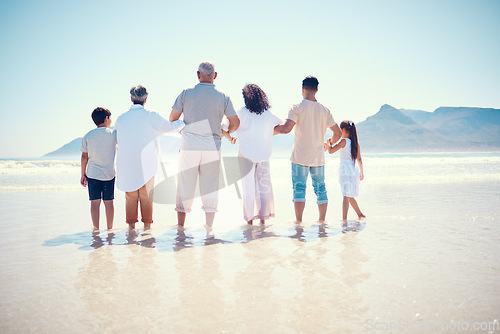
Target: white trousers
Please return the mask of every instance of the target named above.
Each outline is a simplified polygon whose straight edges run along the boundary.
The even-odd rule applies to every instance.
[[[270,165],[268,160],[263,162],[255,163],[254,162],[250,170],[246,175],[242,175],[242,185],[244,213],[244,219],[247,221],[258,219],[265,220],[274,217],[274,200],[272,186],[270,176]],[[241,163],[248,163],[248,159],[246,162],[242,158]],[[240,167],[240,170],[249,170],[247,168]]]
[[[216,212],[218,203],[219,178],[220,168],[220,151],[191,151],[181,150],[179,156],[179,167],[177,191],[176,206],[176,211],[181,212],[190,212],[195,195],[196,183],[199,182],[199,186],[200,194],[203,206],[202,209],[206,212]]]

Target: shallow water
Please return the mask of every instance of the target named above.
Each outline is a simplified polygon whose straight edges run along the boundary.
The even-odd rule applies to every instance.
[[[285,158],[271,161],[277,218],[269,220],[267,226],[245,226],[242,221],[241,206],[234,187],[224,188],[220,194],[220,206],[213,231],[203,228],[203,215],[196,200],[185,229],[176,229],[173,205],[155,205],[153,230],[126,231],[124,224],[123,193],[116,191],[115,231],[92,233],[86,191],[77,187],[56,188],[59,184],[47,182],[52,190],[28,190],[32,181],[12,172],[7,177],[17,190],[0,190],[0,218],[3,236],[0,246],[0,332],[64,333],[115,332],[274,333],[317,332],[340,333],[379,332],[455,332],[468,326],[468,332],[497,332],[500,289],[500,233],[500,161],[497,155],[444,156],[365,156],[366,180],[362,182],[358,202],[368,219],[343,226],[339,219],[341,202],[335,169],[338,159],[328,159],[328,186],[330,205],[326,225],[315,222],[317,212],[311,187],[308,193],[304,224],[293,225],[289,163]],[[57,170],[58,174],[78,182],[78,168],[72,165]],[[39,177],[57,180],[57,176],[44,171]],[[5,185],[5,175],[0,170],[0,188]]]

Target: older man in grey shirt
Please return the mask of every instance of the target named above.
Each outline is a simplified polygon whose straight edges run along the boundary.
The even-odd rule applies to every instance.
[[[229,97],[215,88],[214,81],[217,76],[213,64],[204,62],[199,65],[197,73],[199,82],[194,88],[184,90],[177,98],[172,108],[170,118],[171,122],[179,119],[182,114],[186,126],[181,133],[182,137],[179,158],[179,168],[177,192],[176,207],[178,214],[178,226],[184,226],[186,213],[191,211],[192,203],[194,198],[197,179],[199,179],[200,194],[206,216],[206,225],[211,228],[217,208],[218,200],[220,162],[221,132],[221,122],[225,115],[229,121],[229,132],[233,132],[239,127],[239,120]]]

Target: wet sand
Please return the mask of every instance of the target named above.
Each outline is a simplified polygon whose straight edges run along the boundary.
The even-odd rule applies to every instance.
[[[123,194],[117,191],[115,229],[111,234],[102,229],[98,234],[92,233],[86,194],[84,190],[0,192],[2,239],[0,246],[0,332],[5,333],[91,333],[95,332],[210,333],[348,333],[371,332],[420,332],[425,333],[458,332],[455,326],[469,326],[469,332],[495,332],[500,306],[500,226],[500,181],[469,180],[435,183],[390,183],[368,182],[361,188],[359,202],[368,219],[361,223],[350,222],[346,227],[339,222],[341,201],[335,181],[329,184],[330,206],[326,225],[316,223],[316,209],[310,188],[304,224],[293,224],[293,208],[285,174],[283,184],[275,183],[277,215],[266,227],[246,227],[241,219],[241,208],[233,188],[225,188],[220,195],[220,210],[213,230],[208,233],[202,226],[203,217],[197,201],[184,229],[176,229],[173,205],[156,205],[153,230],[146,232],[139,228],[131,233],[124,225]],[[472,330],[476,322],[487,330]]]

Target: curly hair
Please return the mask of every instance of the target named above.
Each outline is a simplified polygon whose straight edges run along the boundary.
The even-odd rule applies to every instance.
[[[251,112],[258,114],[262,114],[266,110],[270,109],[270,105],[267,96],[263,90],[259,86],[255,84],[246,84],[242,91],[245,103],[246,108]]]

